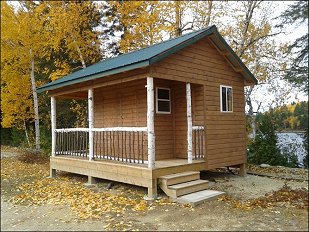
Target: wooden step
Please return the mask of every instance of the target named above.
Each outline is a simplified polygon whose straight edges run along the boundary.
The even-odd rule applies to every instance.
[[[161,176],[159,179],[159,184],[160,182],[166,186],[173,185],[186,182],[200,179],[200,172],[191,171],[189,172],[185,172],[172,174],[164,176]]]
[[[183,183],[167,186],[166,190],[165,188],[165,193],[169,196],[173,198],[176,198],[183,195],[199,191],[204,190],[206,189],[208,185],[208,181],[198,179],[200,180],[195,180]],[[163,190],[164,192],[164,189]]]

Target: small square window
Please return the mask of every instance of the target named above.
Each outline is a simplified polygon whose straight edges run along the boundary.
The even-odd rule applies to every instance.
[[[169,114],[171,113],[170,90],[169,88],[158,88],[160,87],[156,88],[156,113],[163,114]]]
[[[226,86],[220,85],[220,106],[221,112],[233,112],[233,94],[232,87],[228,86]]]

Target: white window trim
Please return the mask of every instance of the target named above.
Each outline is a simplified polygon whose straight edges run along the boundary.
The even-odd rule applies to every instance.
[[[220,91],[219,89],[220,93],[220,111],[224,113],[231,113],[233,112],[233,88],[230,86],[224,85],[220,85]],[[230,111],[226,110],[228,111],[223,111],[222,98],[222,87],[229,88],[231,88],[232,90],[232,110]],[[226,93],[226,98],[227,108],[228,110],[228,102],[227,95]]]
[[[156,113],[159,114],[171,114],[171,92],[170,88],[160,87],[156,87]],[[161,111],[158,110],[158,101],[165,101],[169,102],[169,112]],[[169,100],[165,99],[159,99],[158,96],[158,90],[161,89],[168,90],[169,92]]]

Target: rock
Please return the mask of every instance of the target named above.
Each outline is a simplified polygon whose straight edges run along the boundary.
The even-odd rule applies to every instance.
[[[268,167],[272,167],[268,164],[261,164],[260,167],[264,168]]]

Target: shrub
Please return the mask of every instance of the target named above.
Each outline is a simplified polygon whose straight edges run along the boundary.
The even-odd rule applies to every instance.
[[[39,164],[43,164],[48,162],[49,160],[49,156],[43,154],[35,150],[28,149],[24,149],[22,152],[22,153],[19,157],[18,155],[18,160],[19,160],[25,163],[29,163],[34,164],[34,163]]]

